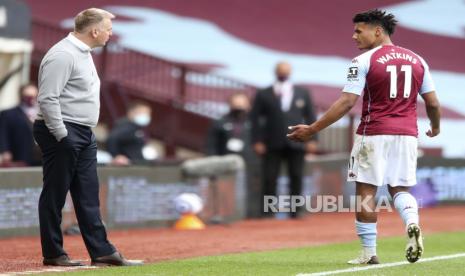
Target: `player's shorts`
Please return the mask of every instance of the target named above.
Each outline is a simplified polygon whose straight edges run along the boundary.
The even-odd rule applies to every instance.
[[[418,143],[417,138],[413,136],[401,135],[380,135],[364,136],[356,134],[354,145],[350,156],[348,174],[347,180],[365,183],[380,186],[388,184],[393,187],[398,186],[412,186],[416,184],[417,151]]]

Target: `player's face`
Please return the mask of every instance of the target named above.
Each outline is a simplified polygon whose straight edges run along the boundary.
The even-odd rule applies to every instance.
[[[354,29],[354,33],[352,37],[355,41],[357,46],[360,50],[371,49],[375,47],[376,47],[376,43],[378,39],[378,32],[379,32],[378,28],[369,24],[363,23],[355,23]]]

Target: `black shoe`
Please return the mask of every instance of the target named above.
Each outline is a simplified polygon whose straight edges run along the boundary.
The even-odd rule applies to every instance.
[[[44,258],[43,260],[43,264],[49,266],[83,266],[83,264],[82,263],[78,261],[74,261],[70,259],[67,255],[63,255],[56,258]]]
[[[94,266],[134,266],[141,265],[144,263],[141,261],[133,261],[125,259],[119,252],[114,252],[113,254],[96,258],[91,261],[91,265]]]

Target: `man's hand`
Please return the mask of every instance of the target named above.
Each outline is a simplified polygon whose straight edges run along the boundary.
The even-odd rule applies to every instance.
[[[440,129],[438,128],[432,128],[426,132],[426,135],[430,137],[434,137],[438,135],[440,133]]]
[[[8,163],[12,162],[12,158],[13,160],[12,154],[8,151],[5,152],[0,154],[0,163],[6,164],[10,164]]]
[[[260,156],[264,155],[266,152],[266,148],[265,144],[261,142],[258,142],[253,145],[253,148],[256,154]]]
[[[307,142],[305,146],[305,150],[307,154],[313,154],[317,153],[318,149],[318,146],[316,141],[311,141]]]
[[[425,102],[425,106],[428,118],[429,118],[430,122],[430,130],[426,131],[426,135],[430,137],[434,137],[438,135],[440,132],[440,125],[441,111],[439,102],[436,95],[435,91],[431,91],[431,92],[421,94],[422,97]]]
[[[307,125],[299,124],[301,125],[291,126],[289,127],[290,133],[286,135],[290,140],[300,142],[305,142],[309,141],[312,136],[318,132],[311,127],[312,126]]]
[[[111,163],[112,165],[117,166],[127,166],[131,164],[131,162],[126,156],[122,155],[119,155],[115,156]]]

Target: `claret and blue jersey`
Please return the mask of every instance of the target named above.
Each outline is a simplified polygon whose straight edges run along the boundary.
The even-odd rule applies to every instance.
[[[434,86],[427,63],[420,56],[409,50],[395,45],[384,45],[372,49],[353,59],[348,69],[347,82],[342,91],[359,95],[363,95],[363,110],[360,124],[357,130],[357,134],[364,135],[407,135],[418,136],[417,121],[417,95],[434,91]]]

